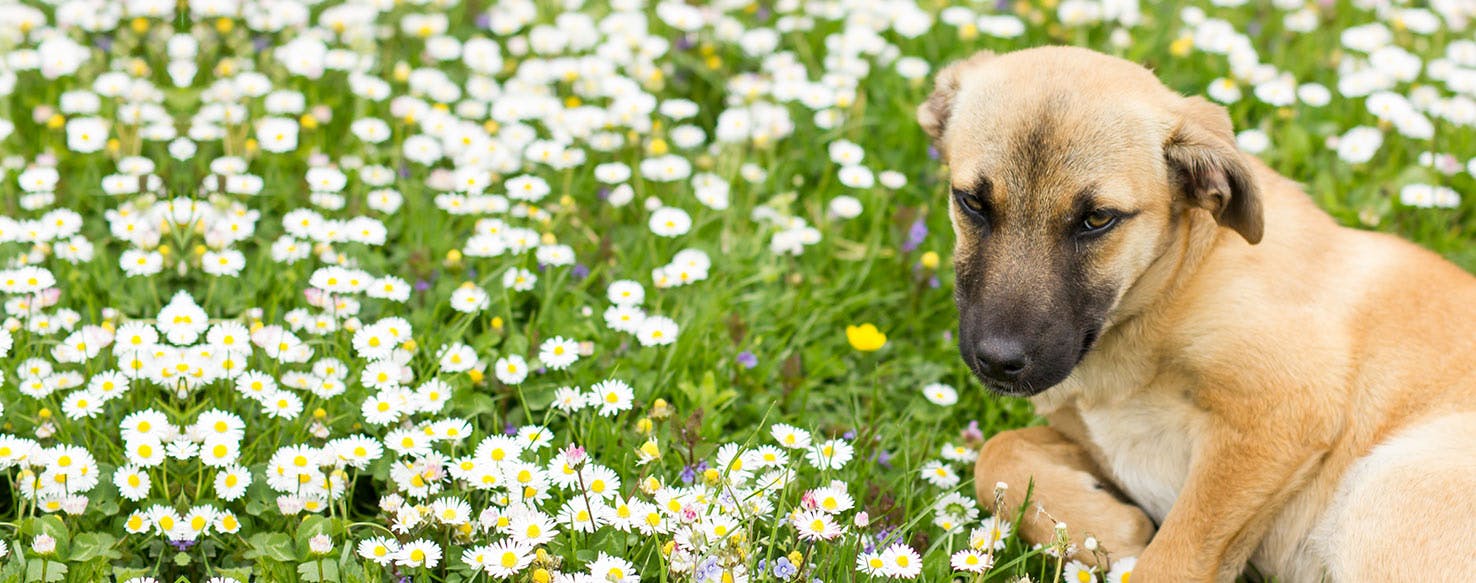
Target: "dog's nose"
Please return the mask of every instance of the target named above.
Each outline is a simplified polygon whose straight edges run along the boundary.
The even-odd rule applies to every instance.
[[[980,371],[987,376],[1000,381],[1013,381],[1029,367],[1030,359],[1023,345],[1017,341],[1001,338],[989,338],[979,341],[975,348],[975,355]]]

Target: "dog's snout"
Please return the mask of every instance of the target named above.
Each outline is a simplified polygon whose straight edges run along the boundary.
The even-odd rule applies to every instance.
[[[1029,368],[1030,358],[1024,345],[1019,341],[1006,338],[993,337],[980,340],[975,347],[975,358],[981,373],[995,380],[1003,382],[1013,382]]]

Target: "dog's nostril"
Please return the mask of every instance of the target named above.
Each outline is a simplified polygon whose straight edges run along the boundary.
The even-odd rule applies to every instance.
[[[1020,343],[1005,339],[987,339],[978,343],[976,347],[976,359],[983,373],[1000,380],[1012,380],[1024,372],[1030,364],[1030,360],[1023,347]]]

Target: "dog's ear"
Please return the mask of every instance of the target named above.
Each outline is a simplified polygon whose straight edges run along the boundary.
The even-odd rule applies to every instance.
[[[1262,204],[1252,170],[1237,147],[1231,122],[1224,108],[1197,96],[1184,99],[1176,105],[1176,126],[1164,145],[1164,153],[1179,192],[1189,203],[1210,211],[1220,225],[1233,229],[1252,245],[1262,240],[1264,225]]]
[[[934,145],[946,158],[941,139],[952,113],[955,98],[960,88],[962,75],[969,69],[987,61],[995,55],[990,51],[981,51],[965,60],[957,61],[940,70],[934,79],[934,89],[928,99],[917,108],[917,119],[920,125],[930,137]]]

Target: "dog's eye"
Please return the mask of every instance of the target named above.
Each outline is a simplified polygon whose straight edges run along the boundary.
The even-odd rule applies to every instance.
[[[986,182],[973,192],[957,189],[953,190],[954,197],[969,213],[981,218],[987,218],[988,207],[984,197],[988,195],[990,185]]]
[[[1098,210],[1087,215],[1083,220],[1081,224],[1082,233],[1095,233],[1103,231],[1114,225],[1118,219],[1118,215],[1108,211]]]

